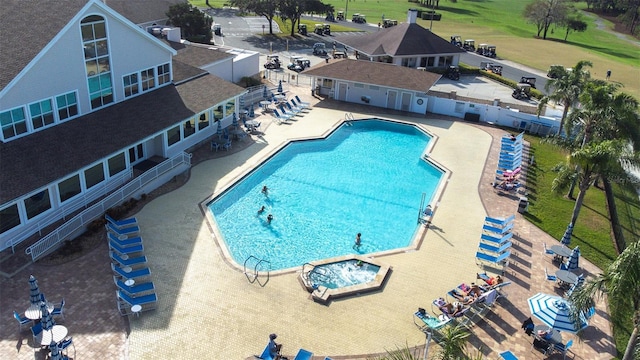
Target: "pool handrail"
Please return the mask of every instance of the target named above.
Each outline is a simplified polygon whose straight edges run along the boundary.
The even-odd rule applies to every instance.
[[[250,255],[244,262],[244,273],[250,283],[253,283],[257,281],[260,286],[263,287],[267,284],[270,278],[270,272],[271,266],[269,261],[265,259],[260,259],[252,255]],[[267,277],[265,283],[258,282],[259,275],[258,266],[263,262],[268,264],[269,268],[266,273]],[[247,271],[247,262],[252,259],[258,260],[257,261],[253,269],[253,274],[249,274]]]

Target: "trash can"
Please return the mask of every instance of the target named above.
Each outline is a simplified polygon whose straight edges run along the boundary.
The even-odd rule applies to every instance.
[[[217,24],[216,23],[213,27],[214,33],[215,35],[220,36],[221,36],[221,25]]]
[[[527,211],[528,207],[528,198],[526,197],[520,197],[519,201],[518,210],[519,213],[523,214]]]

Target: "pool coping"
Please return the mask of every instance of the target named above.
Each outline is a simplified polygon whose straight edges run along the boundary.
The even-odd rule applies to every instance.
[[[417,226],[411,241],[408,246],[381,251],[368,254],[370,258],[411,252],[419,250],[431,224],[431,219],[435,213],[451,176],[452,171],[432,158],[430,155],[439,139],[437,135],[427,129],[425,125],[416,121],[410,121],[391,119],[379,116],[357,119],[339,119],[324,132],[317,136],[312,136],[289,138],[277,145],[274,149],[253,161],[253,164],[239,174],[231,178],[217,191],[210,194],[198,204],[217,247],[222,253],[224,261],[232,268],[243,273],[249,278],[264,278],[267,282],[269,277],[302,272],[302,265],[279,270],[259,271],[255,268],[250,273],[245,265],[236,262],[223,240],[224,238],[214,217],[208,208],[208,204],[235,185],[239,181],[248,176],[259,166],[263,164],[292,142],[310,140],[318,140],[325,139],[345,123],[375,119],[395,123],[412,126],[431,137],[421,156],[422,161],[427,162],[441,171],[442,175],[429,203],[433,210],[431,215],[423,222],[419,213],[416,222],[422,222],[423,226]]]

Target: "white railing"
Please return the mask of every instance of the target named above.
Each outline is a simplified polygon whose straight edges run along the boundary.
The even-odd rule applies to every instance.
[[[66,218],[81,208],[92,202],[104,194],[110,192],[126,183],[134,175],[131,169],[112,178],[107,182],[97,185],[88,192],[52,211],[34,223],[27,225],[17,233],[11,235],[11,239],[9,239],[1,250],[11,247],[13,253],[15,250],[16,246],[37,232],[41,236],[44,229],[51,224],[61,219],[67,220]]]
[[[49,234],[45,236],[25,250],[26,254],[31,255],[33,262],[47,253],[70,235],[78,231],[92,221],[102,216],[110,208],[128,199],[135,193],[152,181],[156,180],[162,175],[179,166],[184,165],[191,166],[191,154],[182,152],[169,159],[168,159],[142,174],[119,188],[97,203],[89,207],[66,222]]]

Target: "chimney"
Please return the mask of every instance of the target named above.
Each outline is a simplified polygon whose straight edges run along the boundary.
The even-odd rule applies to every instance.
[[[418,11],[417,9],[410,9],[408,10],[407,21],[409,24],[416,23],[416,22]]]

